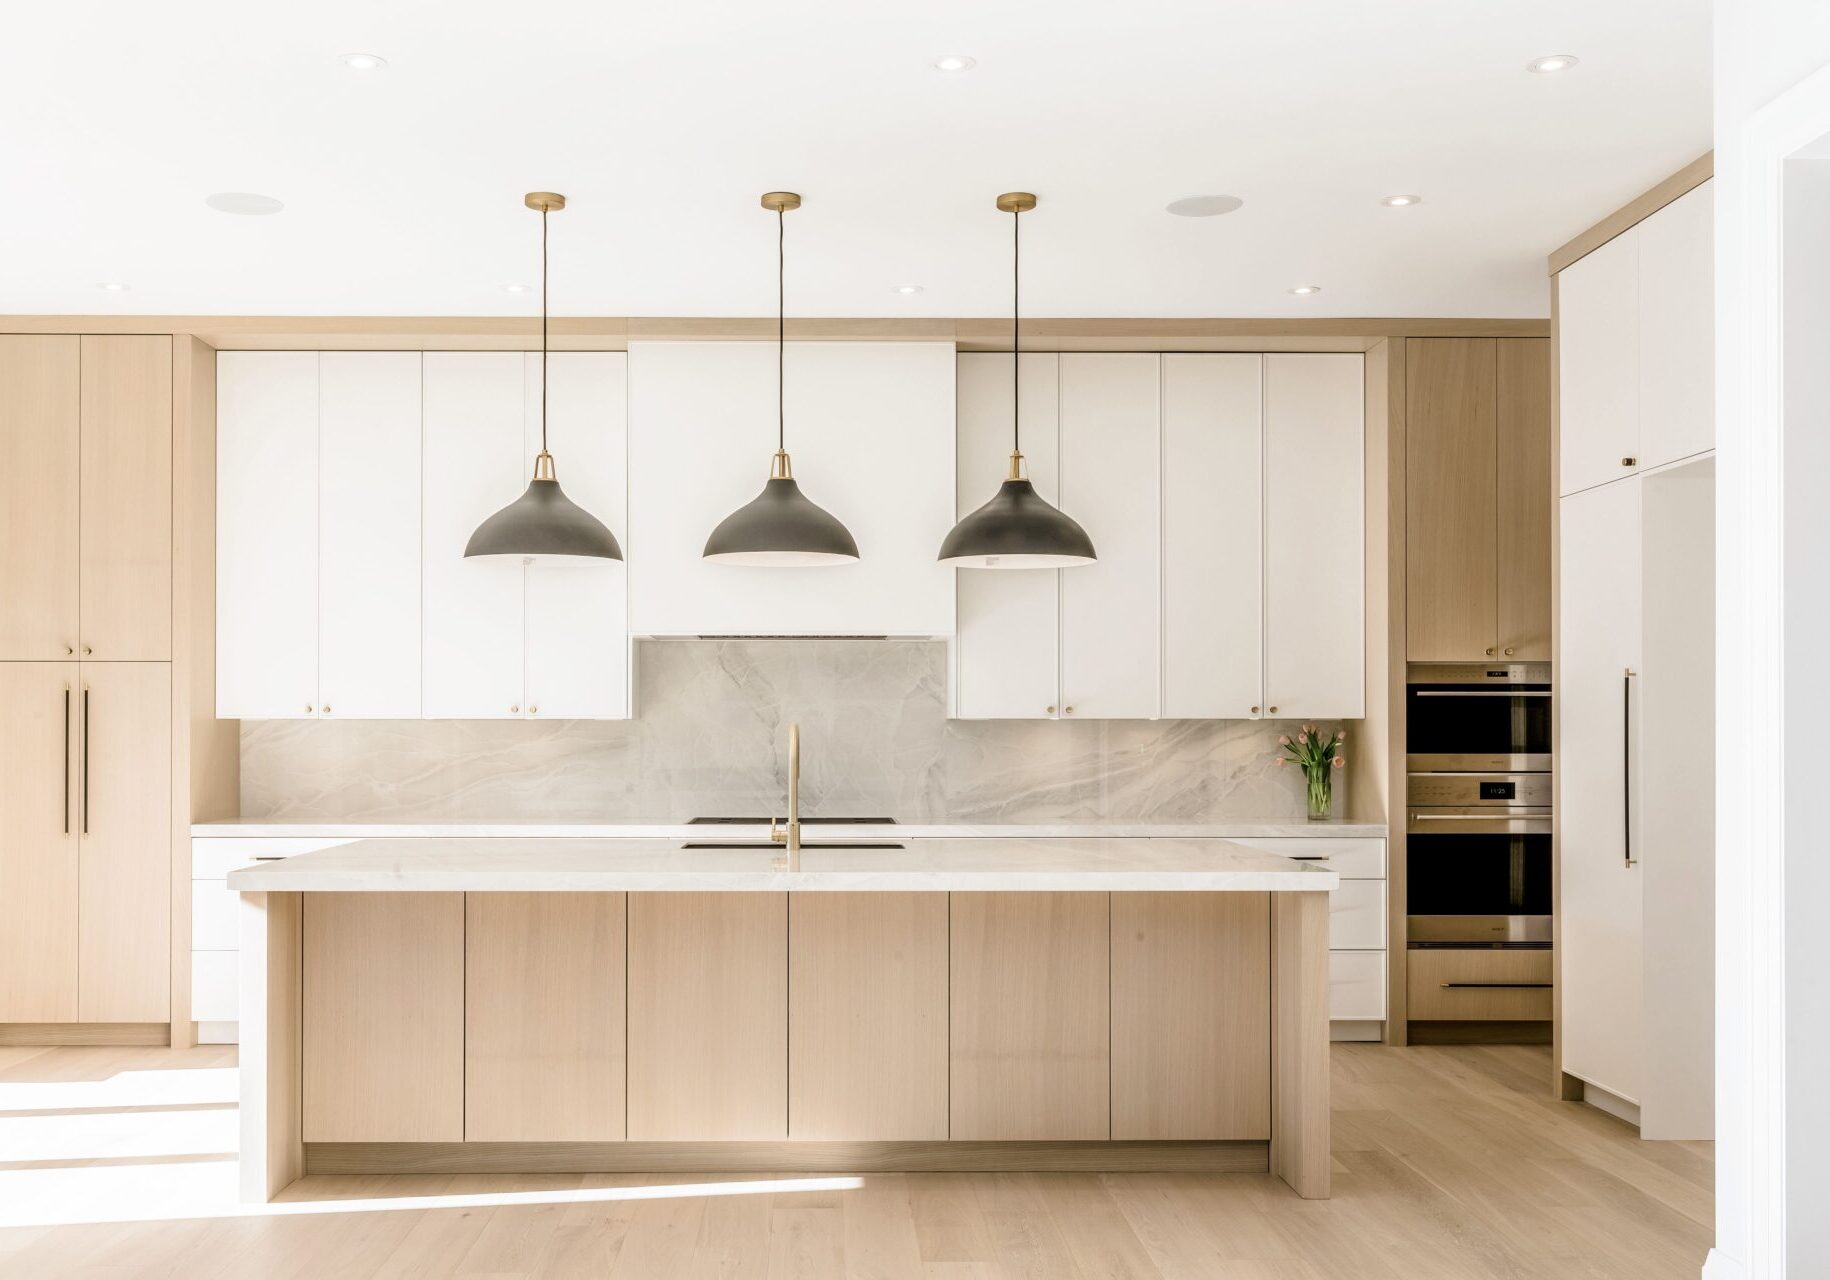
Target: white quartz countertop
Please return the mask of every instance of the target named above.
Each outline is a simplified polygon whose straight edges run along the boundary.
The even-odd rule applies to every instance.
[[[433,838],[362,840],[240,868],[228,874],[228,887],[240,891],[378,891],[497,892],[542,891],[1329,891],[1339,885],[1336,872],[1219,839],[1001,838],[913,838],[899,828],[905,848],[803,849],[799,872],[770,869],[781,849],[682,849],[676,839]]]
[[[1386,838],[1385,823],[1270,818],[1182,824],[1148,823],[928,823],[808,825],[808,838],[995,839],[1133,838],[1178,839],[1347,838]],[[595,822],[285,822],[256,819],[202,823],[191,827],[195,838],[335,838],[340,839],[509,838],[673,840],[704,837],[713,832],[736,837],[762,838],[767,826],[695,825],[670,820]]]

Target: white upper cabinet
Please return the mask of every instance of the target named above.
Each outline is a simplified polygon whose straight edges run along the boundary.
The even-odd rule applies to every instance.
[[[1557,306],[1560,458],[1559,494],[1567,494],[1630,474],[1639,466],[1640,314],[1639,232],[1630,228],[1559,273]]]
[[[1262,663],[1262,358],[1256,354],[1169,354],[1162,357],[1162,713],[1163,717],[1242,719],[1260,714]]]
[[[604,560],[587,564],[530,566],[525,569],[524,712],[536,718],[626,718],[630,713],[626,573],[625,562]],[[627,510],[626,358],[617,353],[558,353],[550,356],[548,406],[550,447],[555,457],[558,478],[567,496],[597,518],[626,546]],[[526,381],[530,397],[523,454],[530,461],[539,445],[539,353],[530,353]]]
[[[1641,467],[1653,467],[1709,450],[1714,446],[1713,253],[1713,183],[1708,181],[1639,223],[1639,337],[1638,386],[1640,435],[1638,447]]]
[[[786,442],[802,492],[847,525],[862,553],[859,563],[796,570],[710,563],[701,558],[706,539],[720,521],[762,491],[776,444],[777,352],[769,343],[635,342],[629,350],[629,516],[630,630],[647,635],[948,635],[954,630],[953,570],[937,563],[938,546],[955,519],[955,354],[945,343],[807,342],[787,345],[785,378]]]
[[[525,450],[526,359],[520,352],[429,352],[424,356],[423,467],[424,715],[429,718],[521,718],[523,686],[523,566],[500,558],[465,559],[464,550],[478,523],[519,496],[531,479],[533,457]]]
[[[318,714],[318,352],[227,352],[217,356],[216,705],[220,717],[262,719],[311,717]]]
[[[959,570],[957,574],[958,625],[954,645],[953,714],[963,718],[1054,719],[1060,712],[1060,569],[1006,570]],[[958,359],[958,514],[963,517],[990,500],[1006,476],[1012,441],[1012,359],[1008,354],[968,353]],[[1051,353],[1022,354],[1019,409],[1028,475],[1038,494],[1051,503],[1059,503],[1059,357]]]
[[[1360,354],[1269,354],[1264,357],[1264,714],[1284,718],[1362,718],[1365,704],[1364,361]]]
[[[1160,358],[1153,354],[1065,354],[1060,357],[1061,506],[1085,527],[1099,558],[1092,564],[1061,571],[1061,715],[1079,718],[1154,718],[1160,707]]]
[[[348,718],[417,718],[421,712],[420,536],[421,356],[419,352],[323,352],[318,358],[318,697],[321,716]]]

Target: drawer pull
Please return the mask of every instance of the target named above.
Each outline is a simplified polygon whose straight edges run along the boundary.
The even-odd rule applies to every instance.
[[[1485,989],[1540,989],[1549,988],[1554,984],[1547,982],[1444,982],[1440,984],[1442,989],[1474,988]]]

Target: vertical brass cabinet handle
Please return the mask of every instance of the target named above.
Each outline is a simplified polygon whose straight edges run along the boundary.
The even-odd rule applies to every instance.
[[[85,686],[82,698],[81,757],[81,832],[84,836],[89,833],[90,785],[89,779],[90,729],[90,689]]]
[[[63,819],[63,834],[68,837],[71,828],[70,815],[71,783],[70,742],[71,726],[71,688],[66,685],[63,691],[63,736],[62,759],[63,787],[62,809]]]

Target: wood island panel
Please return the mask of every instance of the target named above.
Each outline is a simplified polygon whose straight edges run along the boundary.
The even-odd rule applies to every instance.
[[[1316,892],[1280,892],[1272,897],[1272,1126],[1269,1168],[1305,1199],[1325,1199],[1330,1196],[1331,1170],[1330,1068],[1328,991],[1329,897]]]
[[[1110,1137],[1110,894],[1079,892],[972,892],[951,894],[950,1136],[956,1140],[1044,1141],[1106,1139]]]
[[[628,895],[628,1138],[633,1141],[757,1141],[787,1138],[788,894],[740,892],[642,892]]]
[[[796,1140],[922,1140],[948,1137],[948,894],[855,892],[794,894],[790,898],[789,962],[789,1135]]]
[[[455,1141],[463,1139],[464,1073],[464,895],[460,893],[316,892],[304,895],[303,1017],[304,1139],[308,1142],[367,1141]]]
[[[1265,893],[1160,893],[1118,893],[1112,896],[1112,1139],[1267,1139],[1270,1135],[1270,895]]]
[[[465,1140],[470,1141],[620,1141],[625,1130],[626,895],[618,893],[497,893],[466,894],[465,1071]]]

